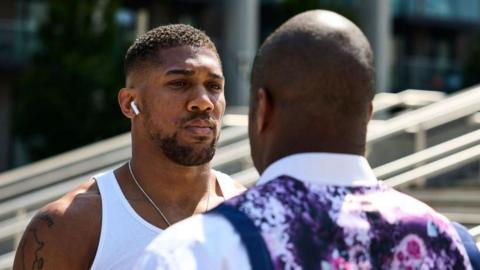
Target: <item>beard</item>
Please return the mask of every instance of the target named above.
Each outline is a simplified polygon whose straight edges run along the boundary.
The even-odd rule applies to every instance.
[[[188,145],[181,145],[178,141],[176,132],[174,135],[165,137],[157,137],[153,140],[157,146],[161,149],[165,156],[174,162],[186,166],[194,166],[201,165],[207,163],[211,161],[215,153],[216,144],[216,140],[212,140],[211,144],[207,146],[204,146],[199,149]]]
[[[189,145],[181,144],[178,139],[178,135],[176,132],[172,135],[164,135],[162,131],[155,127],[155,126],[148,111],[144,109],[145,114],[144,125],[147,131],[149,137],[157,149],[159,149],[167,158],[176,163],[185,166],[195,166],[202,165],[211,161],[215,153],[217,138],[212,139],[212,141],[209,145],[203,146],[193,144]],[[206,113],[192,113],[180,121],[184,123],[194,119],[208,119],[211,117]]]

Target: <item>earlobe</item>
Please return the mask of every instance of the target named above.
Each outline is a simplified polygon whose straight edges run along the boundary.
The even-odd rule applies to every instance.
[[[135,100],[135,96],[132,88],[121,88],[119,92],[117,97],[120,108],[123,114],[128,118],[133,119],[137,115],[132,107],[131,103]]]

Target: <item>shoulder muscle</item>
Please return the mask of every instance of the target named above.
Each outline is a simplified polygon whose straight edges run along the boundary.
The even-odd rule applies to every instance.
[[[101,202],[93,180],[91,180],[58,200],[47,205],[38,211],[27,227],[25,231],[16,253],[14,265],[14,269],[85,269],[89,268],[95,254],[100,232],[101,218]]]

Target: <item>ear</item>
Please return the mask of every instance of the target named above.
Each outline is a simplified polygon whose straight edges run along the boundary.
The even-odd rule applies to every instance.
[[[373,102],[370,102],[369,106],[368,117],[369,122],[372,118],[373,116]]]
[[[267,90],[263,88],[260,88],[256,93],[257,97],[256,120],[256,129],[258,133],[260,133],[264,132],[267,127],[271,124],[271,120],[273,109],[271,98]]]
[[[117,97],[120,108],[123,114],[128,118],[132,119],[136,117],[137,116],[132,108],[130,104],[133,100],[134,101],[136,102],[138,107],[138,100],[136,100],[137,95],[136,94],[135,88],[121,88],[119,92]]]

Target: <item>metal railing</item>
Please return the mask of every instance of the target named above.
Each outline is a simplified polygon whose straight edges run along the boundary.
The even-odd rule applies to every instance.
[[[130,155],[130,135],[127,133],[109,139],[38,162],[0,174],[0,202],[19,195],[36,189],[54,184],[58,182],[88,173],[93,174],[93,173],[116,165],[127,160]],[[223,129],[219,143],[219,147],[244,138],[243,142],[238,142],[234,145],[228,147],[229,150],[222,155],[220,150],[213,161],[219,167],[238,158],[249,158],[249,150],[246,126],[246,117],[243,115],[233,115],[229,114],[224,117],[225,121],[238,124],[236,126]],[[419,100],[424,100],[419,103],[426,104],[441,99],[442,95],[433,93],[431,91],[411,90],[407,90],[397,94],[381,94],[374,101],[377,111],[381,111],[403,103],[413,104],[407,101],[413,97]],[[375,131],[386,121],[372,121],[371,125]],[[392,95],[399,97],[392,99]]]
[[[14,260],[15,252],[16,251],[13,251],[8,253],[0,255],[0,270],[7,270],[12,268]]]
[[[114,138],[77,150],[12,171],[0,175],[0,197],[5,199],[0,204],[0,217],[13,216],[0,223],[0,241],[13,238],[16,245],[29,221],[38,208],[70,191],[74,186],[79,185],[87,180],[95,173],[118,167],[130,157],[130,134],[124,134]],[[247,131],[245,126],[226,127],[222,132],[216,157],[213,162],[214,166],[223,166],[235,160],[230,157],[239,156],[249,156],[249,147],[247,138]],[[14,251],[0,255],[0,269],[9,269],[13,263]],[[82,166],[95,164],[94,169],[85,171],[81,166],[77,166],[78,162],[83,162]],[[38,185],[37,180],[43,181],[42,185]],[[50,177],[54,178],[51,182],[47,182]],[[57,177],[63,177],[60,182]],[[49,186],[42,188],[36,188],[45,186]]]
[[[407,112],[384,122],[378,129],[372,129],[368,131],[367,138],[367,142],[370,144],[386,139],[406,131],[416,128],[419,132],[428,130],[441,125],[472,115],[479,111],[480,111],[480,86],[476,86],[460,92],[459,93],[432,104],[413,111]]]
[[[68,191],[74,186],[82,183],[94,173],[116,167],[127,160],[130,156],[130,134],[123,134],[112,139],[89,146],[6,173],[0,174],[0,218],[10,216],[20,216],[11,218],[0,225],[0,240],[5,238],[18,236],[36,209],[45,203],[59,197]],[[399,185],[411,182],[420,177],[430,177],[436,174],[440,166],[442,172],[448,171],[480,157],[480,147],[474,147],[464,150],[464,148],[478,142],[479,131],[476,131],[409,156],[402,160],[395,161],[376,168],[376,172],[382,172],[389,177],[386,182],[392,185]],[[389,120],[383,121],[374,128],[370,128],[367,138],[369,145],[416,127],[425,130],[474,114],[480,110],[480,87],[474,87],[456,95],[419,109],[402,114]],[[250,151],[246,127],[242,125],[246,117],[240,117],[238,126],[225,128],[222,132],[219,148],[213,161],[214,167],[222,167],[239,160],[250,160]],[[258,179],[258,174],[251,164],[247,162],[247,167],[231,176],[249,187]],[[0,256],[0,270],[5,265],[11,265],[13,253]],[[450,155],[433,162],[413,169],[396,176],[391,176],[410,168],[420,163],[427,162],[441,157],[446,154]],[[378,109],[386,110],[390,107],[386,105]]]
[[[398,93],[377,93],[373,101],[374,116],[385,113],[394,108],[403,107],[407,109],[414,109],[428,105],[432,103],[437,102],[444,98],[445,98],[445,93],[436,91],[430,91],[413,89],[409,89]]]
[[[432,160],[440,158],[452,153],[479,143],[480,141],[480,130],[477,130],[464,135],[426,149],[404,157],[386,164],[379,166],[373,170],[378,179],[387,179],[387,178],[400,173],[419,164],[423,164]]]
[[[420,182],[424,181],[424,179],[434,177],[447,172],[451,171],[460,167],[466,164],[476,160],[480,160],[480,144],[457,153],[453,154],[441,159],[436,161],[419,167],[403,173],[384,180],[388,185],[395,187],[401,186],[406,184],[410,184],[415,181]]]
[[[469,228],[469,233],[476,239],[479,241],[480,241],[480,225],[479,225],[475,227],[474,227],[470,229]]]
[[[14,210],[14,205],[28,207],[27,201],[31,201],[31,205],[36,205],[48,200],[46,193],[51,195],[50,200],[55,198],[67,191],[69,187],[78,184],[94,172],[117,166],[128,159],[130,150],[129,145],[129,134],[124,134],[103,142],[64,154],[5,174],[0,174],[0,201],[15,195],[26,193],[40,186],[53,185],[60,178],[67,179],[64,184],[53,187],[45,193],[41,190],[36,191],[29,195],[19,197],[18,199],[6,204],[0,204],[0,217],[10,211]],[[381,125],[376,125],[376,129],[371,129],[368,138],[369,143],[377,141],[382,138],[388,137],[408,129],[412,126],[432,127],[452,119],[457,119],[476,112],[478,104],[470,105],[471,101],[480,94],[480,88],[474,88],[450,98],[412,112],[407,113],[386,121]],[[231,142],[239,138],[246,138],[231,145],[224,146],[225,150],[220,149],[213,161],[215,166],[220,166],[239,159],[248,159],[250,150],[246,134],[246,127],[225,128],[220,142]],[[239,179],[247,185],[253,181],[246,176],[255,177],[254,169],[249,169],[248,173],[242,172],[238,173]],[[438,110],[438,103],[442,103],[442,109],[450,108],[450,112],[455,116],[445,116],[429,112]],[[77,163],[89,164],[89,162],[97,167],[95,171],[91,169],[86,173]],[[463,105],[460,113],[454,105],[459,103],[467,103],[467,107]],[[97,161],[98,155],[105,155],[104,157]],[[17,184],[25,181],[29,183],[25,185]],[[32,202],[30,198],[36,198]],[[379,133],[384,137],[379,137]],[[450,100],[451,102],[444,102]]]
[[[17,196],[70,179],[77,178],[87,174],[91,175],[97,172],[113,167],[117,166],[128,159],[131,154],[130,137],[130,133],[126,133],[106,140],[41,161],[4,173],[0,174],[0,202],[4,201]],[[246,138],[247,134],[246,127],[238,126],[240,127],[229,127],[222,130],[222,134],[219,142],[219,152],[222,153],[222,147],[229,144],[233,141]]]

